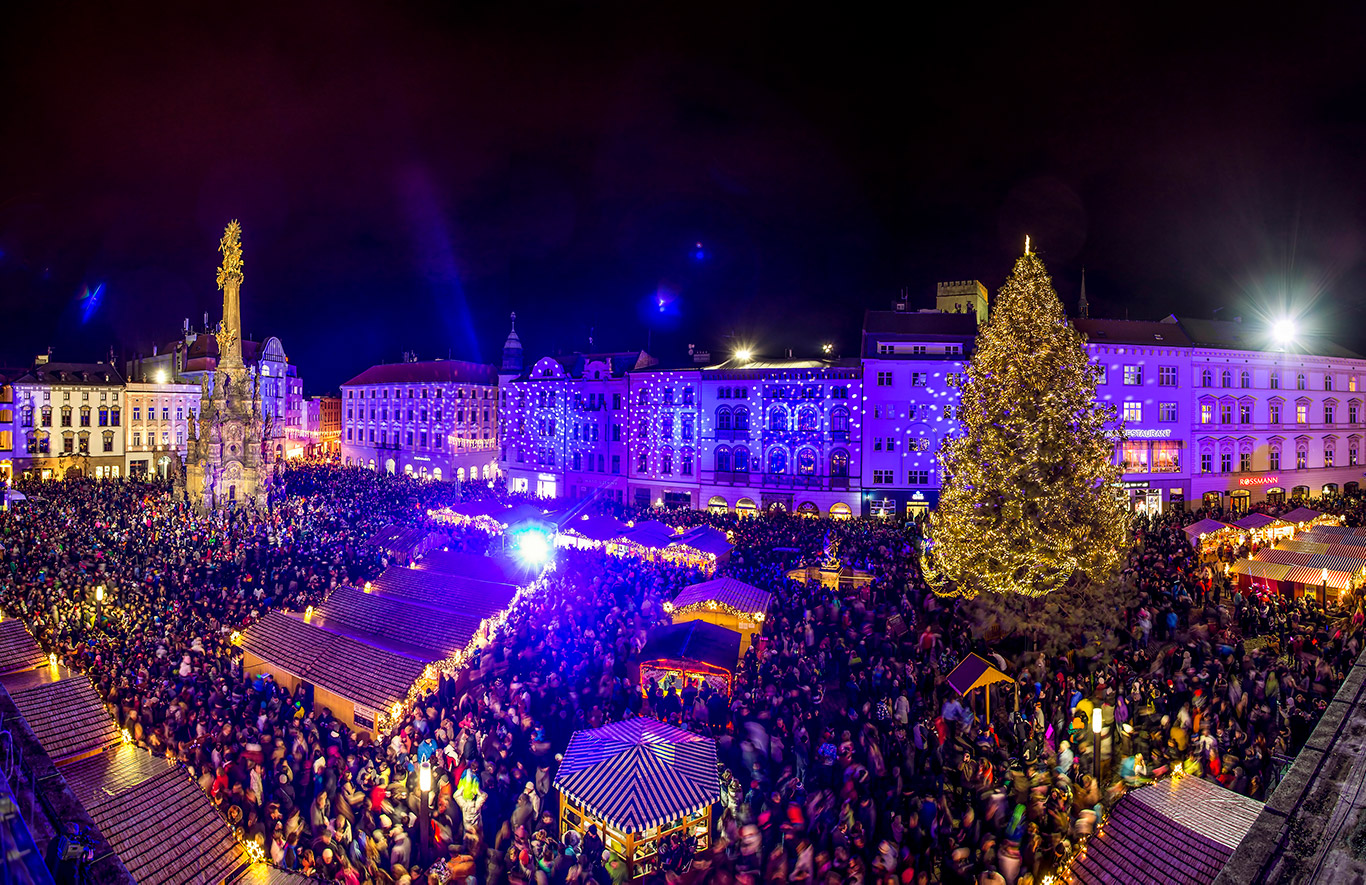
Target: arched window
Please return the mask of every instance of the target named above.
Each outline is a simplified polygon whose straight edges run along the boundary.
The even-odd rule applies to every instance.
[[[839,433],[847,433],[849,430],[850,418],[848,409],[842,406],[832,409],[830,419],[832,432]]]
[[[774,406],[770,412],[769,417],[769,430],[781,432],[788,430],[788,413],[785,407],[779,406]]]
[[[1241,371],[1240,380],[1240,387],[1246,389],[1252,387],[1251,378],[1251,374],[1248,370]]]
[[[1302,373],[1296,375],[1297,390],[1307,390],[1307,382],[1306,375]]]
[[[736,448],[733,453],[732,460],[734,472],[744,473],[749,471],[749,454],[747,448],[742,446]]]
[[[442,468],[438,467],[434,467],[432,473],[434,480],[439,481],[443,480],[443,473]]]
[[[734,426],[736,430],[748,431],[750,424],[749,408],[744,407],[737,407],[734,411]]]
[[[41,411],[41,425],[49,428],[52,424],[52,414],[51,407],[44,405]],[[71,426],[71,409],[68,405],[62,408],[62,426]]]
[[[461,468],[457,468],[457,481],[461,482],[465,482],[465,470],[462,466]]]
[[[774,448],[769,451],[768,456],[768,473],[773,474],[782,474],[786,472],[787,468],[787,455],[786,451],[780,448]]]
[[[809,407],[801,407],[797,413],[797,429],[800,431],[815,431],[819,429],[819,417],[816,409]]]
[[[1221,374],[1221,386],[1225,388],[1232,387],[1232,374],[1230,370],[1224,370]]]
[[[1201,375],[1201,386],[1206,388],[1213,387],[1213,374],[1212,370],[1204,369]]]
[[[643,406],[647,404],[648,398],[647,391],[643,389],[638,392],[637,403],[639,406]]]
[[[725,447],[719,447],[714,451],[715,469],[718,472],[730,472],[731,468],[731,452],[729,448]]]
[[[811,448],[803,448],[798,452],[796,460],[797,472],[802,475],[810,476],[816,474],[817,458],[815,450]]]
[[[732,412],[729,407],[724,406],[717,408],[716,415],[716,429],[722,431],[728,431],[732,429]]]
[[[830,475],[836,477],[847,477],[849,474],[849,453],[839,448],[830,454]]]
[[[665,476],[672,475],[673,469],[673,451],[669,448],[664,448],[660,454],[660,473]]]

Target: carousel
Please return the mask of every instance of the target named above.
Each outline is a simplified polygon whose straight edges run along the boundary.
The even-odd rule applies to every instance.
[[[572,831],[583,835],[592,827],[615,857],[625,863],[628,876],[633,880],[662,870],[666,853],[683,843],[699,853],[709,849],[713,806],[721,796],[715,741],[649,718],[637,717],[599,728],[573,733],[553,783],[560,796],[561,835]]]

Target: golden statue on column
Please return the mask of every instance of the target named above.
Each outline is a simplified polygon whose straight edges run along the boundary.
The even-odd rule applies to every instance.
[[[244,280],[240,223],[234,219],[226,228],[219,245],[222,261],[217,273],[217,286],[223,293],[223,316],[216,336],[218,355],[212,383],[203,385],[198,421],[191,423],[185,479],[186,498],[199,509],[218,509],[234,506],[267,506],[274,454],[265,443],[259,384],[250,383],[241,350],[240,284]]]

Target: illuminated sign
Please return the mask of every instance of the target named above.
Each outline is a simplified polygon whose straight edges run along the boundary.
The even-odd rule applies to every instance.
[[[1125,437],[1133,439],[1142,439],[1147,438],[1151,439],[1171,437],[1173,430],[1170,428],[1159,428],[1153,429],[1133,428],[1122,431]]]
[[[1279,476],[1261,476],[1259,477],[1248,477],[1240,478],[1239,485],[1244,487],[1249,486],[1275,485],[1280,482]]]

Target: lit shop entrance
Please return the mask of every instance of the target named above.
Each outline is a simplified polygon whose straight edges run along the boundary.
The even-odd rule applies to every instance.
[[[1251,493],[1246,490],[1236,490],[1230,493],[1230,506],[1233,514],[1239,516],[1246,515],[1248,511]]]
[[[1161,489],[1141,488],[1130,489],[1130,508],[1135,514],[1157,515],[1163,511]]]

